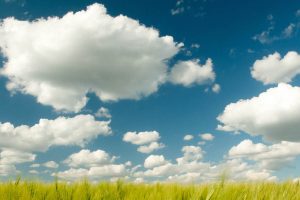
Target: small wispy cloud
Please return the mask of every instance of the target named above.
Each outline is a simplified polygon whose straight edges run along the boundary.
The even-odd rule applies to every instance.
[[[294,23],[291,23],[287,26],[281,31],[280,30],[280,34],[274,34],[275,28],[275,24],[274,17],[273,15],[269,15],[268,14],[267,19],[269,22],[269,27],[265,30],[258,34],[252,37],[252,39],[261,43],[262,44],[270,44],[275,41],[282,40],[290,38],[295,34],[296,30],[298,27],[298,25]],[[299,11],[299,16],[300,14],[300,9]]]

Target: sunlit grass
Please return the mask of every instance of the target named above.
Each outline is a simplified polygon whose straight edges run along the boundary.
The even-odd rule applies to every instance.
[[[3,200],[64,200],[115,200],[119,199],[138,200],[146,199],[153,200],[186,200],[184,199],[195,200],[224,199],[225,200],[238,199],[245,200],[268,199],[279,200],[300,199],[300,186],[298,182],[294,182],[274,183],[270,182],[246,183],[240,183],[224,182],[207,184],[195,185],[165,184],[141,184],[127,183],[120,181],[113,183],[109,183],[105,182],[97,184],[93,184],[85,181],[69,184],[55,181],[51,183],[47,183],[35,181],[18,181],[5,182],[0,184],[0,199]]]

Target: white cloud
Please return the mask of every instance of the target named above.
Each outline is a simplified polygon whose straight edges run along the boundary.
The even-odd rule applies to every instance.
[[[260,167],[264,169],[275,170],[285,167],[298,156],[300,155],[300,143],[288,142],[284,141],[279,143],[267,146],[267,145],[260,143],[255,144],[250,140],[245,140],[236,146],[234,146],[228,151],[228,156],[232,158],[242,158],[255,161],[260,165]]]
[[[275,41],[287,39],[292,37],[294,34],[297,28],[295,24],[294,23],[290,23],[287,27],[282,30],[280,34],[276,35],[273,34],[273,33],[275,29],[275,21],[273,21],[273,17],[274,16],[270,15],[267,18],[270,24],[267,30],[265,30],[258,34],[252,37],[253,40],[258,41],[262,44],[270,44]]]
[[[106,165],[94,167],[88,168],[90,169],[81,168],[75,169],[77,168],[71,168],[67,170],[56,173],[53,173],[52,176],[56,176],[62,179],[70,181],[74,181],[79,180],[84,178],[88,178],[91,180],[99,181],[102,180],[108,180],[112,178],[119,178],[123,177],[128,173],[124,164],[108,164],[110,165]]]
[[[165,82],[167,74],[167,65],[165,61],[176,55],[183,44],[176,44],[171,36],[160,37],[158,31],[144,26],[137,21],[122,15],[114,17],[107,14],[105,7],[100,4],[93,4],[86,9],[75,13],[70,12],[62,17],[52,17],[36,19],[32,21],[22,21],[11,18],[4,19],[0,27],[0,47],[3,55],[7,60],[1,73],[9,79],[7,87],[12,93],[17,91],[35,96],[40,104],[53,106],[56,110],[79,111],[83,108],[88,100],[86,96],[87,92],[93,92],[103,101],[116,101],[120,99],[138,99],[156,92],[161,84]]]
[[[108,153],[102,150],[91,151],[86,149],[84,149],[79,152],[71,155],[64,161],[64,163],[71,167],[90,167],[102,165],[111,163],[113,162],[115,158],[110,156]]]
[[[215,181],[219,181],[221,175],[225,172],[227,172],[230,180],[237,181],[255,181],[259,180],[268,181],[272,181],[276,180],[276,176],[272,176],[272,171],[265,169],[260,168],[256,165],[252,165],[240,159],[235,158],[231,158],[220,163],[216,165],[213,165],[209,162],[202,162],[203,152],[201,148],[196,146],[186,146],[182,148],[183,157],[177,158],[177,163],[172,163],[167,161],[163,164],[159,164],[158,166],[150,167],[144,171],[134,171],[132,175],[135,179],[142,180],[146,182],[150,179],[151,180],[155,179],[164,182],[196,183],[205,182]]]
[[[184,12],[185,10],[185,8],[183,7],[176,7],[178,8],[171,9],[171,13],[172,15],[176,15]]]
[[[31,162],[35,160],[36,156],[35,154],[24,152],[16,150],[8,149],[4,149],[4,150],[0,152],[0,161],[1,165],[4,164],[6,165],[17,164],[29,162]]]
[[[163,155],[151,155],[147,157],[144,162],[144,167],[147,168],[152,168],[166,164],[167,161],[165,159]]]
[[[40,166],[40,164],[36,163],[32,164],[31,163],[30,168],[39,168]]]
[[[139,145],[138,149],[136,150],[142,153],[150,153],[154,151],[155,150],[165,147],[166,146],[162,143],[159,143],[160,136],[158,132],[156,131],[146,131],[142,132],[129,132],[125,133],[123,137],[123,141],[136,145]]]
[[[252,144],[254,143],[250,140],[245,140],[236,146],[233,146],[229,151],[229,153],[228,153],[230,157],[240,157],[249,156],[264,152],[268,151],[268,149],[266,146],[266,145],[260,143],[256,144]]]
[[[107,108],[101,107],[95,114],[96,117],[108,118],[108,119],[112,118],[112,117],[109,110]]]
[[[29,173],[32,174],[39,174],[39,171],[35,170],[29,170]]]
[[[199,49],[200,48],[200,44],[194,43],[191,45],[191,48]]]
[[[44,167],[51,168],[55,169],[59,167],[59,163],[58,165],[55,161],[47,161],[49,162],[45,162],[43,165]]]
[[[296,26],[296,25],[292,23],[286,27],[283,31],[282,33],[284,38],[288,38],[291,37],[295,30]]]
[[[125,133],[123,137],[123,141],[131,143],[137,145],[142,145],[157,141],[160,139],[159,133],[156,131],[146,131],[144,132],[138,132],[140,133],[134,132],[129,132]]]
[[[183,139],[185,140],[183,141],[189,141],[193,139],[195,137],[192,135],[185,135]]]
[[[177,162],[180,164],[189,163],[189,162],[198,161],[203,158],[203,156],[204,152],[202,151],[201,147],[197,146],[185,146],[182,148],[183,156],[184,157],[177,158]]]
[[[44,119],[40,119],[39,123],[32,126],[23,125],[15,127],[10,123],[0,123],[0,148],[9,148],[19,150],[23,150],[31,152],[34,151],[45,151],[51,146],[62,146],[75,145],[84,146],[86,143],[100,135],[104,135],[105,136],[111,134],[111,130],[109,126],[110,122],[108,121],[96,121],[94,117],[90,115],[78,115],[72,118],[60,117],[53,120]]]
[[[13,165],[0,164],[0,177],[2,176],[4,177],[18,173],[17,172],[16,167]]]
[[[208,141],[212,141],[214,138],[214,136],[210,133],[206,133],[198,135],[200,136],[202,140]]]
[[[299,134],[300,126],[299,122],[300,118],[300,88],[282,83],[276,87],[269,89],[265,92],[261,93],[258,97],[253,97],[252,99],[240,100],[238,102],[227,105],[222,114],[217,118],[222,124],[218,125],[218,130],[229,131],[242,131],[254,136],[260,135],[264,138],[271,141],[290,141],[295,142],[300,141],[300,136]]]
[[[183,4],[184,4],[184,0],[177,0],[176,3],[175,8],[171,9],[171,15],[176,15],[184,12],[185,10],[185,8]]]
[[[203,65],[199,64],[199,60],[180,61],[174,65],[172,69],[171,70],[169,78],[170,82],[174,84],[179,84],[188,87],[196,84],[201,85],[210,83],[214,82],[216,76],[213,69],[213,64],[211,59],[207,59],[206,63]]]
[[[138,147],[137,151],[143,153],[148,154],[156,150],[164,148],[166,146],[162,143],[154,142],[149,143],[151,144],[143,145]]]
[[[287,83],[292,81],[292,79],[296,76],[300,74],[300,56],[297,52],[291,51],[290,50],[282,59],[280,54],[276,52],[267,56],[264,57],[260,60],[256,60],[251,70],[252,77],[259,81],[263,82],[265,84],[271,84],[283,82]]]
[[[177,172],[178,170],[177,166],[170,163],[167,163],[167,164],[155,167],[153,169],[149,169],[144,172],[143,175],[147,177],[162,177],[166,176],[171,175]]]
[[[221,90],[221,86],[218,84],[214,84],[212,88],[212,91],[215,93],[219,93]]]

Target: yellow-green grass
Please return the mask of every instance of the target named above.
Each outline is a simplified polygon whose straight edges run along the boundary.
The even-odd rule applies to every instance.
[[[6,182],[0,184],[0,199],[3,200],[69,200],[73,199],[76,200],[116,200],[120,199],[131,200],[140,200],[144,199],[155,200],[186,200],[184,199],[199,200],[219,199],[228,200],[234,199],[243,200],[263,200],[271,199],[274,200],[293,200],[300,199],[300,186],[298,182],[270,183],[271,182],[245,183],[234,183],[230,182],[226,183],[222,182],[218,183],[194,185],[168,184],[141,184],[127,183],[120,181],[113,183],[106,183],[92,184],[87,181],[69,184],[60,182],[46,183],[35,181],[18,181]]]

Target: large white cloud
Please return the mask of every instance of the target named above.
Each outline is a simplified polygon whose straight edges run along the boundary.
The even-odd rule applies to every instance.
[[[182,44],[176,44],[171,36],[160,37],[158,31],[144,26],[137,21],[122,15],[114,17],[110,16],[102,4],[93,4],[86,9],[75,13],[70,12],[62,17],[54,17],[42,18],[31,21],[22,21],[11,18],[4,19],[0,26],[0,48],[2,53],[7,60],[0,74],[8,77],[9,81],[7,88],[11,91],[19,91],[37,97],[37,101],[45,105],[50,105],[58,110],[79,111],[87,102],[86,94],[93,91],[101,100],[106,101],[124,99],[137,99],[151,94],[157,90],[160,84],[166,81],[167,71],[167,65],[165,61],[177,54]]]
[[[216,76],[213,69],[213,64],[211,59],[208,59],[204,65],[199,64],[199,60],[180,61],[176,64],[174,66],[171,70],[169,78],[171,83],[176,84],[180,84],[187,87],[190,86],[197,84],[205,84],[210,83],[214,81]]]
[[[285,83],[281,83],[276,87],[269,89],[258,96],[250,99],[240,100],[238,102],[227,105],[225,109],[221,115],[219,115],[218,119],[221,123],[218,127],[219,130],[228,131],[242,131],[254,136],[261,135],[266,139],[272,141],[300,141],[300,100],[300,87],[294,87]]]
[[[276,170],[288,166],[290,162],[294,160],[296,157],[300,155],[300,143],[290,142],[285,141],[275,144],[267,146],[267,145],[260,143],[255,144],[250,140],[244,140],[239,144],[233,147],[229,150],[228,155],[231,158],[242,158],[248,160],[256,161],[260,166],[261,168],[265,169]]]
[[[282,59],[280,54],[276,52],[276,53],[268,55],[269,56],[264,57],[260,60],[256,60],[251,70],[252,77],[259,81],[263,82],[265,84],[271,84],[283,82],[287,83],[292,81],[292,79],[296,76],[300,74],[300,56],[297,52],[291,51],[290,50]]]
[[[42,119],[36,124],[32,126],[22,125],[16,127],[10,123],[0,123],[0,148],[8,148],[25,151],[31,152],[38,151],[46,151],[49,147],[54,146],[62,146],[75,145],[84,146],[86,143],[100,135],[107,135],[111,134],[111,130],[109,126],[110,121],[96,121],[94,117],[90,115],[78,115],[72,118],[60,117],[53,120]]]
[[[108,164],[113,162],[115,158],[110,156],[108,153],[102,150],[91,151],[87,149],[84,149],[79,152],[71,155],[63,162],[67,164],[71,167],[90,167],[99,165]]]

